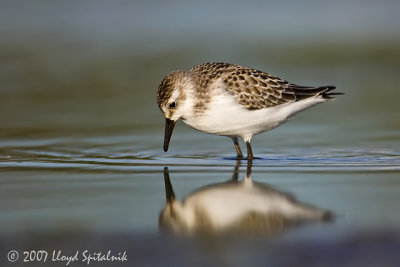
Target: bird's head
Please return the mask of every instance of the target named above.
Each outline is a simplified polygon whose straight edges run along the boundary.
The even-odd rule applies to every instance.
[[[186,92],[190,85],[191,84],[189,74],[183,71],[175,71],[168,74],[163,80],[159,86],[157,94],[157,103],[160,109],[163,113],[166,119],[165,131],[164,144],[164,151],[167,151],[174,126],[178,119],[179,119],[185,115],[187,111],[187,106],[185,102],[186,98]]]

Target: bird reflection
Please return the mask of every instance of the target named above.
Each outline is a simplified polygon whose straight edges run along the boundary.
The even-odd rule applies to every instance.
[[[189,195],[182,201],[178,200],[175,196],[167,167],[164,168],[164,174],[166,198],[166,207],[160,212],[159,221],[160,229],[186,234],[199,233],[224,233],[228,232],[245,233],[251,232],[256,233],[271,234],[279,232],[287,228],[307,222],[328,221],[333,217],[330,212],[311,205],[298,202],[291,194],[281,192],[266,184],[252,181],[251,176],[252,161],[248,161],[246,176],[242,181],[238,180],[240,161],[235,167],[232,179],[226,182],[213,184],[200,188]]]

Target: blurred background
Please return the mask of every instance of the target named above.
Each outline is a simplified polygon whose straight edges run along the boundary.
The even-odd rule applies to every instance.
[[[318,241],[332,240],[336,232],[327,239],[327,232],[340,227],[339,233],[354,233],[361,229],[399,229],[400,221],[398,206],[400,199],[399,169],[400,165],[400,0],[276,1],[239,0],[165,1],[84,1],[76,0],[60,1],[0,0],[0,234],[10,234],[10,239],[0,239],[0,248],[7,250],[17,234],[50,232],[56,234],[52,241],[64,245],[70,238],[69,231],[134,234],[131,244],[139,259],[154,249],[166,259],[178,249],[192,253],[198,247],[176,242],[171,246],[158,234],[158,216],[165,204],[163,168],[169,165],[173,184],[179,200],[203,186],[230,179],[236,162],[226,159],[235,155],[230,139],[197,132],[179,123],[175,129],[168,153],[162,151],[164,119],[156,104],[156,91],[163,77],[173,70],[186,70],[198,64],[210,61],[230,62],[256,68],[301,85],[335,85],[345,95],[299,114],[296,119],[270,132],[253,138],[253,152],[263,159],[253,162],[253,179],[294,195],[300,202],[309,203],[339,215],[335,224],[323,227],[313,226],[299,232],[290,232],[289,237],[313,238],[314,248],[318,248]],[[234,255],[244,261],[264,254],[262,247],[252,244],[252,250],[226,249],[223,244],[215,252],[218,260]],[[106,250],[109,242],[119,243],[114,239],[101,241],[94,238],[91,245],[102,242]],[[143,232],[151,234],[138,239],[135,235]],[[284,261],[289,253],[278,254]],[[245,176],[241,168],[240,180]],[[58,240],[58,234],[67,236]]]
[[[5,138],[93,135],[100,135],[120,132],[132,134],[150,129],[162,131],[163,119],[155,103],[155,94],[160,81],[168,72],[178,69],[188,69],[195,65],[210,61],[225,61],[249,66],[268,72],[295,83],[307,85],[336,85],[339,91],[347,93],[339,101],[320,107],[319,112],[308,112],[300,124],[317,117],[320,124],[322,116],[327,116],[327,125],[341,122],[342,141],[358,142],[360,138],[345,132],[352,131],[365,135],[378,128],[386,129],[377,136],[366,136],[366,138],[384,138],[391,141],[397,140],[399,129],[398,115],[400,42],[399,18],[400,2],[395,0],[375,1],[202,1],[3,1],[0,5],[0,136]]]

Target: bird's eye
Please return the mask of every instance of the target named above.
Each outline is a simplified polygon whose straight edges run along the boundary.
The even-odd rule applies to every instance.
[[[173,108],[177,105],[175,104],[177,103],[173,102],[169,104],[169,108]]]

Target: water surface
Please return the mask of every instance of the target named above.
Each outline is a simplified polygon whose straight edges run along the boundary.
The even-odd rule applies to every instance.
[[[156,90],[164,75],[173,70],[186,69],[205,61],[223,61],[241,64],[264,70],[295,83],[307,85],[335,85],[344,95],[299,114],[295,119],[278,128],[253,139],[253,150],[258,159],[253,162],[251,180],[289,194],[299,201],[333,212],[335,219],[328,223],[311,223],[285,230],[278,235],[278,240],[309,239],[325,242],[359,232],[368,233],[383,230],[399,232],[400,172],[399,74],[400,37],[395,29],[399,22],[397,1],[359,5],[337,2],[326,5],[319,4],[307,5],[284,2],[280,4],[229,5],[228,12],[224,3],[184,4],[176,2],[168,4],[134,2],[114,4],[103,2],[94,6],[76,1],[36,5],[29,2],[3,1],[0,10],[0,127],[0,235],[10,237],[23,236],[36,240],[35,236],[45,233],[60,235],[76,232],[100,236],[106,234],[140,235],[149,247],[158,248],[152,237],[159,238],[159,214],[165,207],[164,167],[168,167],[176,197],[181,200],[203,187],[230,180],[235,170],[234,147],[228,138],[202,134],[180,123],[176,126],[168,153],[162,151],[164,119],[155,102]],[[244,180],[247,162],[243,161],[239,169],[239,180]],[[234,11],[243,11],[243,19],[238,19]],[[319,16],[318,23],[309,19],[311,9],[313,17]],[[220,245],[232,254],[229,245]],[[244,253],[255,244],[250,242]],[[328,13],[340,18],[329,18]]]

